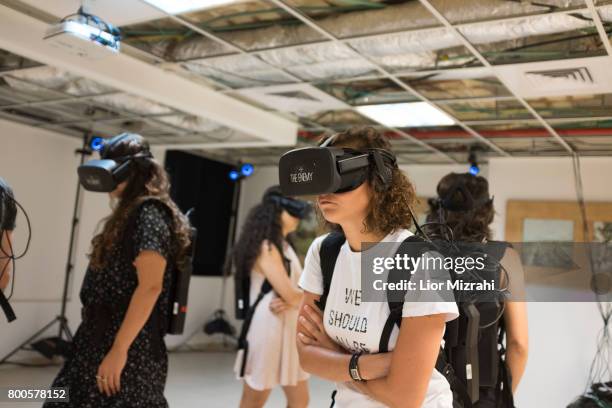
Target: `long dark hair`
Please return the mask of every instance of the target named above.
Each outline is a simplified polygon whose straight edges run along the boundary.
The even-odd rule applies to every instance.
[[[387,234],[399,228],[409,229],[412,224],[411,209],[415,201],[416,195],[415,190],[408,178],[396,165],[392,170],[392,179],[390,187],[385,189],[379,177],[375,176],[373,171],[369,172],[367,181],[372,188],[372,195],[367,215],[364,221],[364,230]],[[337,135],[332,147],[342,147],[363,150],[370,148],[378,148],[391,151],[391,146],[389,142],[382,134],[372,127],[353,127]],[[324,226],[332,230],[341,230],[340,226],[329,222],[324,219],[320,210],[317,205],[317,216]]]
[[[226,270],[226,274],[231,274],[232,265],[237,279],[249,276],[255,262],[259,255],[262,242],[267,240],[278,248],[282,255],[283,241],[285,237],[283,237],[281,216],[283,209],[278,203],[263,199],[265,200],[254,206],[249,212],[243,225],[238,239],[225,265]]]
[[[458,208],[465,206],[467,198],[459,192],[447,197],[452,187],[462,183],[471,195],[475,205],[471,210],[452,211],[443,207],[438,199],[429,200],[429,211],[426,222],[436,223],[442,221],[452,229],[454,239],[469,242],[480,242],[491,237],[490,225],[494,217],[493,201],[489,199],[489,190],[488,181],[483,177],[465,173],[450,173],[443,177],[438,184],[437,189],[438,198],[446,198],[449,205]],[[445,232],[440,228],[441,233]]]
[[[170,197],[169,192],[170,186],[166,172],[160,164],[151,158],[138,158],[131,162],[126,186],[121,195],[118,202],[111,215],[104,220],[104,225],[101,232],[92,239],[92,251],[90,255],[90,264],[93,269],[101,269],[105,267],[108,260],[105,255],[114,244],[121,241],[129,218],[140,204],[149,199],[155,199],[162,203],[170,209],[172,220],[172,238],[171,251],[177,263],[183,262],[190,243],[190,230],[188,221]],[[101,153],[102,159],[116,159],[149,151],[149,145],[141,135],[124,133],[107,141]]]

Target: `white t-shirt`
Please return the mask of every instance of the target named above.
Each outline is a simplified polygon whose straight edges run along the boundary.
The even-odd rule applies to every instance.
[[[387,302],[361,302],[361,252],[353,252],[346,240],[338,255],[323,317],[325,330],[331,338],[346,349],[363,351],[369,353],[378,353],[379,342],[385,323],[390,312]],[[319,295],[323,293],[323,281],[319,255],[321,243],[327,235],[315,238],[309,249],[305,261],[304,269],[299,282],[300,287],[306,291]],[[434,369],[429,384],[422,408],[452,408],[452,394],[449,384],[442,374]],[[402,317],[410,317],[445,313],[447,322],[458,317],[458,306],[453,302],[404,302]],[[349,388],[341,383],[337,383],[337,390],[335,408],[385,408],[385,405],[363,394]],[[413,234],[407,230],[397,230],[386,236],[381,242],[394,242],[398,244],[389,256],[393,255],[400,243]],[[395,325],[390,338],[388,350],[393,351],[400,330]]]

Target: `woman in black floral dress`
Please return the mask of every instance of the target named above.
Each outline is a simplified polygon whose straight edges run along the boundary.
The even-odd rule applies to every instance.
[[[165,170],[150,157],[148,145],[140,135],[122,134],[107,141],[101,152],[102,159],[112,159],[120,163],[135,155],[141,156],[130,161],[128,177],[110,195],[116,203],[101,232],[93,240],[89,266],[79,295],[83,306],[83,320],[74,337],[73,351],[53,383],[52,387],[68,387],[70,404],[47,402],[43,407],[107,408],[168,407],[164,393],[168,364],[167,354],[163,338],[165,334],[169,303],[169,289],[171,274],[184,257],[189,243],[189,229],[187,221],[169,197],[169,184]]]

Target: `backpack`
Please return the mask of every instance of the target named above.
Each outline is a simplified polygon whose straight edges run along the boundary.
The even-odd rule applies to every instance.
[[[274,289],[267,279],[264,279],[257,297],[252,305],[250,305],[250,273],[246,276],[239,277],[235,274],[235,302],[236,318],[244,321],[241,328],[240,334],[238,338],[238,344],[240,371],[239,378],[244,377],[249,347],[247,336],[257,307],[265,295]],[[283,251],[277,247],[283,259],[283,263],[286,271],[289,276],[291,271],[290,266],[290,260],[284,256]]]
[[[193,269],[193,260],[195,253],[195,244],[197,237],[197,230],[191,226],[191,241],[189,250],[184,263],[180,266],[172,256],[168,258],[168,264],[172,265],[171,280],[168,293],[169,295],[169,308],[165,317],[160,314],[157,302],[152,313],[152,321],[154,325],[162,325],[157,329],[161,332],[163,327],[165,334],[178,335],[183,334],[185,325],[187,309],[189,288]],[[129,251],[133,251],[133,233],[136,221],[136,216],[131,216],[125,228]],[[150,198],[145,200],[137,207],[133,210],[132,214],[137,214],[137,211],[146,203],[153,201],[169,215],[172,215],[171,209],[165,204],[157,198]],[[129,259],[134,259],[138,254],[129,253]]]
[[[482,309],[484,316],[496,316],[501,306],[497,304],[492,308],[490,302],[476,303],[458,302],[459,318],[447,323],[444,337],[445,347],[440,349],[435,367],[449,382],[453,395],[453,408],[470,408],[480,398],[481,386],[493,388],[498,407],[502,408],[513,407],[509,373],[505,363],[505,349],[503,345],[505,333],[502,319],[483,330],[479,326],[478,318]],[[341,247],[346,239],[342,232],[336,231],[329,234],[323,241],[320,248],[320,262],[323,279],[323,293],[316,303],[320,310],[324,311],[332,280],[335,266]],[[379,352],[387,352],[389,340],[394,326],[401,327],[403,300],[397,301],[397,293],[392,296],[388,293],[388,302],[390,313],[385,323],[379,344]],[[432,249],[431,245],[415,234],[401,242],[398,253],[402,251],[412,257],[418,257],[428,250]],[[501,242],[491,256],[499,261],[507,245]],[[390,270],[388,278],[389,282],[405,279],[406,275]],[[487,357],[479,361],[479,355],[486,355]],[[457,277],[452,272],[450,276]],[[468,327],[472,333],[467,333]]]

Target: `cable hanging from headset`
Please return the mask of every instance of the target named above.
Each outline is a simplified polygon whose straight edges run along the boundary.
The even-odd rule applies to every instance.
[[[455,238],[453,229],[446,222],[443,212],[445,211],[440,202],[439,201],[438,221],[432,221],[419,224],[412,210],[409,211],[417,233],[439,253],[461,253],[462,249],[458,246]],[[506,296],[509,292],[509,274],[506,268],[501,264],[500,260],[495,260],[494,268],[500,268],[506,283],[505,287],[494,290],[502,296]],[[490,322],[479,325],[479,329],[485,329],[494,325],[502,318],[505,311],[505,302],[501,302],[500,310],[494,319]],[[465,270],[466,275],[478,282],[485,281],[484,277],[474,270]],[[449,248],[444,251],[436,241],[436,237],[447,246]],[[434,230],[431,236],[424,231],[430,228]],[[473,299],[467,299],[468,302],[473,302],[477,300],[478,295],[475,295]],[[470,211],[472,218],[474,211]],[[479,251],[474,253],[480,254]]]
[[[21,204],[9,194],[3,195],[14,202],[24,215],[26,220],[28,231],[28,236],[24,250],[19,255],[15,255],[11,239],[7,239],[9,253],[6,252],[5,249],[1,243],[3,237],[6,232],[5,230],[0,230],[0,251],[3,253],[0,256],[0,260],[4,259],[8,259],[2,270],[0,273],[0,281],[7,270],[9,265],[12,265],[13,277],[11,281],[11,286],[9,296],[7,296],[7,300],[11,299],[14,293],[16,277],[16,260],[23,258],[27,253],[29,249],[32,235],[31,224],[28,214]]]

